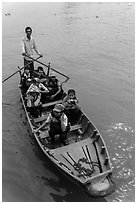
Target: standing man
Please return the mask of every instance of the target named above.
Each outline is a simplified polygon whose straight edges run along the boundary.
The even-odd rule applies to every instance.
[[[31,59],[25,56],[26,55],[27,55],[33,58],[33,50],[35,50],[35,51],[38,55],[42,57],[42,56],[38,50],[36,45],[35,42],[34,38],[31,36],[32,32],[32,28],[28,27],[26,27],[25,30],[26,35],[27,36],[23,37],[21,44],[22,48],[22,54],[24,57],[24,66],[26,66],[29,62],[30,64],[29,63],[28,67],[30,71],[31,75],[33,75],[34,67],[34,61]]]

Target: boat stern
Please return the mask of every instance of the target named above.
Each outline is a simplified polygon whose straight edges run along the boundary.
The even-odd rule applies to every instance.
[[[106,176],[108,177],[102,178],[101,179],[91,182],[87,182],[86,187],[85,185],[86,189],[86,194],[87,192],[89,196],[94,197],[105,197],[113,193],[115,189],[115,185],[110,176]]]

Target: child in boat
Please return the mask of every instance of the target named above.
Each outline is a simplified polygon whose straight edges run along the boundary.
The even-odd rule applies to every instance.
[[[52,111],[49,115],[46,121],[36,130],[34,131],[36,132],[44,127],[48,124],[50,124],[49,133],[49,135],[51,139],[51,144],[53,144],[55,140],[55,135],[59,134],[60,136],[60,140],[65,146],[67,143],[66,144],[67,134],[68,133],[70,129],[67,116],[64,113],[64,105],[60,104],[56,104],[53,110]]]
[[[42,94],[43,93],[48,93],[49,91],[47,87],[45,86],[44,85],[39,78],[37,78],[37,77],[33,79],[36,81],[37,85],[39,88]]]
[[[34,79],[36,82],[40,90],[41,94],[41,102],[44,103],[45,103],[47,96],[49,92],[48,88],[45,86],[44,85],[39,78],[34,78]]]
[[[27,94],[26,100],[27,98],[27,107],[30,112],[31,115],[36,118],[41,116],[41,114],[43,110],[42,104],[41,101],[41,92],[38,84],[36,80],[34,79],[31,81],[32,83],[27,91],[26,96]]]
[[[43,83],[47,78],[47,75],[45,73],[43,69],[43,68],[44,67],[38,66],[37,70],[34,71],[34,77],[38,77]]]
[[[76,93],[74,89],[70,89],[69,88],[68,93],[64,99],[63,98],[63,103],[65,106],[66,107],[72,108],[72,109],[76,107],[78,104],[78,99],[76,97]]]
[[[28,86],[28,81],[30,81],[30,71],[28,67],[27,66],[24,70],[24,72],[21,76],[21,86],[24,92],[26,92],[30,84]]]
[[[76,123],[78,119],[80,112],[80,107],[78,105],[78,100],[76,96],[76,93],[74,89],[69,89],[67,94],[65,98],[63,100],[63,104],[65,107],[65,112],[68,117],[69,121],[71,124],[72,125]]]
[[[48,88],[49,92],[48,96],[47,101],[48,102],[59,100],[61,99],[64,93],[62,87],[61,83],[60,83],[54,74],[52,74],[45,83],[45,86]]]

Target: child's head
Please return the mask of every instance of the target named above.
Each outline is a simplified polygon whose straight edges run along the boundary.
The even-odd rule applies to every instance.
[[[24,70],[24,73],[29,74],[30,72],[29,68],[27,66]]]
[[[44,72],[43,67],[39,66],[37,69],[37,70],[39,73],[43,73]]]
[[[48,85],[52,87],[57,86],[58,81],[55,76],[51,76],[48,80]]]
[[[40,94],[37,92],[30,92],[31,96],[35,98],[36,97]]]
[[[70,99],[73,99],[76,95],[75,90],[73,89],[69,89],[68,91],[68,95]]]
[[[40,79],[38,78],[33,78],[31,81],[31,83],[37,86],[39,85],[40,81]]]

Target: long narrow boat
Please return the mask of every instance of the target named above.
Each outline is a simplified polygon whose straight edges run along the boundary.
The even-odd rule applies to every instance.
[[[53,164],[73,181],[82,186],[85,192],[87,192],[90,196],[95,197],[104,197],[112,193],[115,189],[115,185],[112,179],[112,169],[109,154],[105,143],[100,133],[93,123],[82,110],[81,110],[76,122],[71,127],[67,138],[68,144],[64,145],[60,143],[59,136],[56,134],[54,146],[49,144],[48,126],[42,131],[37,132],[33,131],[40,126],[47,118],[49,114],[53,108],[55,104],[61,103],[61,100],[43,104],[44,110],[41,118],[33,118],[28,111],[26,107],[25,98],[21,88],[20,89],[20,93],[21,99],[25,112],[28,122],[36,140],[41,149],[45,155]]]

